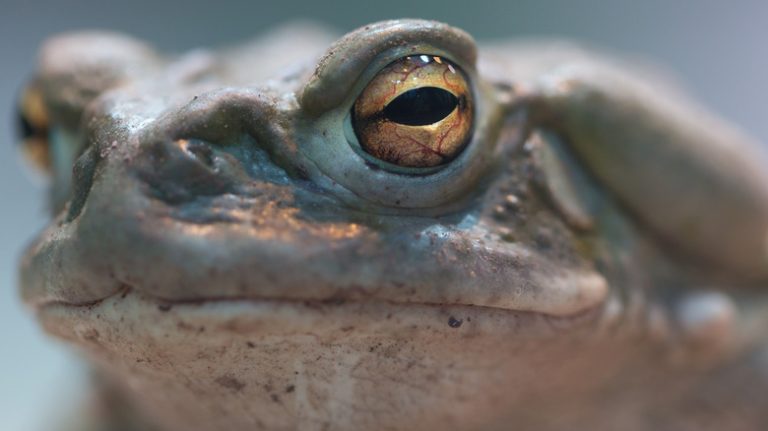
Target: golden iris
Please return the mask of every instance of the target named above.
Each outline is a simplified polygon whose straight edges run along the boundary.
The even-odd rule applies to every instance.
[[[51,168],[51,163],[48,139],[48,125],[49,121],[47,112],[41,91],[39,87],[33,83],[24,89],[19,102],[17,132],[21,141],[21,146],[26,159],[30,161],[35,167],[43,171],[47,171]]]
[[[353,127],[363,150],[375,158],[401,167],[416,168],[436,167],[452,160],[463,150],[469,140],[473,118],[473,105],[470,87],[467,79],[459,67],[442,57],[431,55],[412,55],[400,59],[383,68],[371,81],[356,100],[352,113]]]

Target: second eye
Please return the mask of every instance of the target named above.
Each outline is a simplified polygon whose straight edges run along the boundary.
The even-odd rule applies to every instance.
[[[367,86],[355,102],[352,112],[353,127],[363,150],[375,158],[400,167],[413,168],[436,167],[450,162],[461,152],[468,142],[472,127],[473,111],[470,87],[464,73],[455,65],[442,57],[425,55],[414,55],[399,59],[382,69]]]

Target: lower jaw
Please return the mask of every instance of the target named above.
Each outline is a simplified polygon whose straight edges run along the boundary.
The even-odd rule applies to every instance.
[[[165,430],[252,430],[323,429],[322,424],[341,430],[380,429],[425,429],[466,430],[495,429],[527,395],[521,388],[551,372],[551,363],[532,364],[533,359],[559,358],[580,334],[586,337],[600,315],[596,312],[568,318],[553,318],[538,314],[471,306],[448,306],[378,302],[312,302],[264,300],[219,300],[169,303],[130,290],[90,305],[47,304],[37,309],[46,331],[75,344],[132,402],[138,411]]]
[[[663,358],[664,348],[642,328],[607,331],[602,309],[565,319],[485,307],[361,301],[345,302],[258,300],[251,299],[168,302],[128,290],[91,305],[48,304],[37,309],[46,330],[75,344],[122,393],[138,414],[165,431],[263,430],[354,430],[377,429],[416,430],[477,430],[655,429],[696,396],[687,392],[703,375],[688,362],[676,365]],[[662,416],[651,415],[653,406],[664,406]]]

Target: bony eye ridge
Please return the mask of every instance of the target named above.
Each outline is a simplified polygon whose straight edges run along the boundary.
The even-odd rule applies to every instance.
[[[356,100],[352,110],[352,121],[354,130],[363,151],[377,160],[401,167],[412,168],[429,168],[447,164],[462,152],[470,137],[473,119],[473,104],[470,86],[465,74],[457,65],[442,57],[426,55],[415,55],[402,58],[391,63],[378,72]]]

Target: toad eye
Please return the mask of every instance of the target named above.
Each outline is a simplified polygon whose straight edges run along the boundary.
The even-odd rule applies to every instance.
[[[19,105],[17,113],[17,134],[24,154],[28,161],[34,166],[42,171],[49,171],[51,167],[50,155],[48,141],[48,117],[40,89],[33,84],[25,88],[19,101]]]
[[[399,59],[382,69],[365,88],[354,104],[352,112],[352,124],[361,147],[365,152],[377,159],[400,167],[413,168],[435,167],[448,163],[461,153],[469,140],[471,134],[473,118],[472,98],[469,84],[463,72],[458,66],[439,56],[415,55]]]

